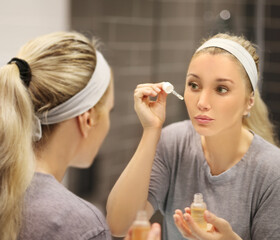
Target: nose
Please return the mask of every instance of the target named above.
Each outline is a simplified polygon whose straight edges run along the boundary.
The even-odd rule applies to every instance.
[[[210,93],[205,90],[203,92],[202,90],[199,96],[197,106],[200,111],[207,111],[211,109],[210,100]]]

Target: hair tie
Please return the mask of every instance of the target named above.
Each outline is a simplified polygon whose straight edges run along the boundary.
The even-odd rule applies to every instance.
[[[227,51],[237,58],[244,68],[248,75],[253,89],[253,91],[255,91],[257,87],[258,76],[256,64],[252,56],[251,55],[243,46],[236,42],[228,39],[216,38],[212,38],[204,43],[201,47],[200,47],[195,51],[197,52],[205,48],[214,47],[220,48],[225,50]]]
[[[25,60],[17,58],[13,58],[7,63],[9,64],[14,63],[16,64],[18,68],[20,73],[20,77],[21,79],[24,83],[26,87],[30,87],[29,86],[31,79],[32,75],[31,73],[31,69],[29,65]]]

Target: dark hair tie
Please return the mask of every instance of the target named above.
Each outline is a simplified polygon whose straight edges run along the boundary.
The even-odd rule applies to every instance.
[[[9,64],[14,63],[16,64],[18,68],[20,73],[20,77],[21,79],[24,83],[26,87],[30,87],[29,86],[31,79],[32,76],[30,67],[28,63],[25,60],[17,58],[13,58],[7,63]]]

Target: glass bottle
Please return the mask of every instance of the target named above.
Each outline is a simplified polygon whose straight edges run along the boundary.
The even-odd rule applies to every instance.
[[[203,195],[200,193],[196,193],[194,196],[194,200],[192,204],[191,205],[191,215],[193,219],[198,225],[201,228],[206,230],[207,228],[207,223],[204,218],[204,211],[207,209],[206,204],[203,200]]]
[[[142,210],[137,212],[136,220],[133,222],[132,229],[132,240],[146,240],[150,229],[151,227],[151,225],[148,219],[146,211],[145,211]]]

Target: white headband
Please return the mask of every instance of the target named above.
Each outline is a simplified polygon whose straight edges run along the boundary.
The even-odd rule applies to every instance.
[[[257,87],[258,75],[256,65],[254,60],[249,52],[242,46],[236,42],[228,39],[216,38],[214,38],[207,41],[195,51],[197,52],[205,48],[212,47],[216,47],[221,48],[227,51],[236,57],[243,66],[249,77],[253,90],[254,91],[255,91]]]
[[[42,137],[41,130],[41,125],[47,125],[61,122],[75,117],[85,112],[94,106],[101,98],[105,92],[109,85],[111,77],[111,71],[109,66],[107,62],[103,56],[100,52],[96,51],[96,65],[95,69],[91,78],[87,84],[82,90],[66,101],[50,110],[44,113],[37,115],[36,130],[34,138],[38,141]]]

